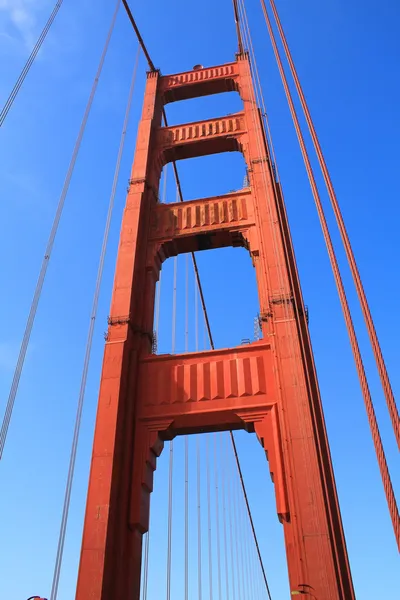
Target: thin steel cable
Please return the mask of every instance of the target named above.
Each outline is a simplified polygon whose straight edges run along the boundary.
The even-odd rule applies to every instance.
[[[184,594],[185,600],[189,600],[189,438],[186,434],[185,439],[185,529],[184,533],[185,539],[185,563],[184,567],[185,571],[185,579],[184,584],[185,596]]]
[[[230,437],[232,446],[236,461],[239,476],[244,498],[246,506],[250,524],[252,531],[257,553],[263,577],[269,600],[272,600],[267,578],[257,537],[255,532],[255,528],[254,523],[244,482],[243,476],[233,432],[230,432]]]
[[[227,520],[226,513],[227,493],[226,476],[227,478],[226,470],[222,464],[222,492],[223,508],[222,506],[223,514],[223,531],[224,543],[225,565],[225,576],[226,596],[226,600],[229,600],[230,596],[229,579],[228,553],[227,534]],[[220,440],[220,452],[219,454],[221,460],[222,456],[223,443],[222,445],[223,438],[222,434],[218,434],[220,435],[219,442]]]
[[[236,566],[235,570],[237,583],[237,596],[238,600],[242,600],[242,585],[240,569],[240,559],[239,536],[239,528],[238,509],[236,491],[236,483],[234,475],[234,467],[230,459],[231,483],[231,504],[233,512],[233,528],[235,541],[236,561]]]
[[[208,555],[209,561],[209,600],[213,600],[213,580],[212,557],[212,532],[211,509],[211,493],[210,470],[210,458],[209,439],[210,435],[208,432],[206,435],[206,468],[207,490],[207,506],[208,528]]]
[[[138,48],[128,99],[121,136],[112,186],[109,203],[99,262],[94,294],[82,373],[74,431],[67,479],[61,523],[51,591],[50,600],[56,600],[58,592],[59,579],[61,570],[70,502],[80,430],[90,359],[102,279],[112,217],[121,163],[125,142],[136,78],[140,49]],[[112,28],[115,21],[116,13],[114,13]]]
[[[219,480],[218,459],[217,445],[218,435],[216,432],[213,436],[214,440],[214,469],[215,491],[215,503],[216,525],[216,536],[217,540],[216,544],[217,548],[217,569],[218,591],[218,600],[222,600],[222,593],[221,570],[221,551],[220,528],[219,510],[220,498]]]
[[[172,527],[173,505],[173,439],[170,442],[169,469],[169,485],[168,508],[168,537],[167,560],[167,587],[166,600],[170,600],[171,596],[171,577],[172,555]]]
[[[154,71],[156,70],[154,65],[150,57],[141,35],[137,26],[134,18],[131,11],[127,0],[122,0],[125,9],[129,19],[133,27],[139,43],[142,49],[151,70]]]
[[[156,339],[158,343],[159,335],[159,326],[160,314],[161,294],[162,274],[162,270],[160,270],[158,283],[156,292],[155,313],[155,327]]]
[[[244,543],[245,531],[244,524],[242,518],[242,513],[240,507],[240,495],[241,491],[240,486],[240,482],[237,477],[235,480],[235,489],[237,524],[237,536],[240,541],[239,547],[239,551],[240,569],[238,569],[240,576],[239,592],[241,600],[245,600],[246,593],[245,590],[245,572],[244,549]]]
[[[293,101],[272,27],[264,0],[261,0],[263,10],[273,48],[295,128],[306,168],[329,256],[342,308],[361,387],[369,423],[376,454],[394,531],[397,544],[400,550],[400,517],[383,446],[371,396],[352,318],[331,237],[310,160],[308,155],[296,110]]]
[[[78,135],[59,201],[47,244],[43,260],[24,333],[9,395],[0,433],[0,460],[3,454],[14,405],[23,368],[27,350],[38,307],[39,302],[53,247],[58,228],[77,158],[88,119],[95,95],[114,27],[120,3],[120,0],[117,0],[117,2],[100,60]]]
[[[228,467],[229,462],[228,451],[228,447],[227,438],[226,437],[225,450],[225,467],[228,474],[229,472],[229,480],[228,484],[229,496],[229,524],[230,546],[231,573],[232,583],[232,596],[233,600],[236,600],[235,577],[234,549],[233,531],[232,506],[232,487],[232,474]]]
[[[184,533],[185,539],[185,559],[184,568],[185,572],[184,583],[184,596],[185,600],[188,600],[189,596],[189,438],[187,434],[185,437],[185,513],[185,529]],[[185,352],[188,352],[189,346],[189,255],[186,255],[185,289]]]
[[[194,281],[195,289],[194,307],[195,311],[195,345],[196,353],[199,349],[199,329],[198,298],[198,283],[196,279],[196,277]]]
[[[149,546],[150,538],[149,533],[148,531],[145,535],[145,539],[144,560],[144,568],[143,591],[143,600],[147,600],[148,588],[148,576],[149,554]]]
[[[55,5],[34,47],[21,72],[0,113],[0,127],[2,126],[23,84],[46,37],[61,7],[63,0],[59,0]]]
[[[239,54],[243,54],[243,46],[240,28],[239,19],[238,7],[237,0],[232,0],[233,4],[234,17],[235,23],[238,42],[238,46]]]
[[[189,344],[189,254],[186,254],[186,260],[185,283],[185,352],[188,352]]]
[[[197,465],[197,514],[198,536],[198,600],[202,600],[202,550],[201,527],[201,462],[200,441],[200,437],[198,434],[196,437]]]
[[[149,553],[150,537],[150,533],[148,530],[145,535],[144,546],[144,554],[143,577],[142,596],[142,600],[147,600],[148,590],[148,582],[149,560]],[[150,519],[151,506],[149,506],[149,521]]]
[[[161,201],[162,203],[166,203],[167,199],[167,190],[168,170],[168,162],[165,166],[165,168],[163,180],[163,188]]]
[[[174,264],[173,287],[173,295],[172,318],[172,354],[175,354],[176,338],[176,320],[177,298],[177,278],[178,260],[178,256],[174,256]]]
[[[252,582],[250,560],[249,535],[251,535],[251,529],[247,527],[247,532],[245,527],[246,519],[246,507],[243,502],[241,506],[241,511],[242,521],[244,524],[245,533],[244,538],[245,567],[246,573],[246,588],[247,592],[250,596],[250,598],[254,598],[254,593],[252,590]]]
[[[377,366],[397,443],[400,449],[400,419],[389,377],[379,342],[374,323],[353,251],[330,175],[307,103],[287,41],[274,0],[269,0],[273,12],[285,53],[295,84],[296,88],[323,175],[342,240],[363,314]]]

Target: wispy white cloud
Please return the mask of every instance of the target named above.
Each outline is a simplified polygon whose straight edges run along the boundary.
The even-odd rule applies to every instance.
[[[27,47],[31,48],[34,44],[37,36],[39,24],[38,23],[38,17],[43,9],[52,4],[47,0],[0,0],[0,33],[3,38],[14,38],[17,36]]]

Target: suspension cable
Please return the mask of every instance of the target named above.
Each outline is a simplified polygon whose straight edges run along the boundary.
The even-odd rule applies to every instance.
[[[371,313],[366,295],[347,231],[330,175],[307,103],[287,41],[274,0],[269,0],[273,12],[285,53],[295,84],[296,88],[307,123],[322,172],[345,250],[363,314],[377,366],[397,443],[400,449],[400,419],[393,392]]]
[[[176,346],[176,331],[177,297],[177,278],[178,260],[178,256],[174,256],[174,263],[173,286],[173,295],[172,318],[172,354],[175,354]]]
[[[184,511],[184,525],[185,549],[184,568],[185,572],[184,581],[184,596],[185,600],[189,600],[189,438],[187,434],[185,437],[185,498],[184,502],[185,506]],[[189,255],[186,255],[185,289],[185,352],[188,352],[189,346]]]
[[[236,444],[234,437],[233,432],[230,432],[230,437],[236,461],[239,476],[247,511],[255,543],[256,549],[260,564],[265,585],[268,594],[269,600],[272,600],[267,578],[258,541],[255,530],[252,514],[249,503],[246,489],[243,478],[242,471],[238,455]]]
[[[230,459],[231,485],[231,510],[233,514],[234,545],[235,547],[235,557],[236,563],[235,568],[236,576],[237,596],[237,600],[242,600],[241,591],[241,584],[240,559],[239,536],[239,529],[238,510],[236,490],[236,480],[234,471],[234,467]],[[227,444],[229,447],[229,442],[227,439]],[[232,452],[232,457],[234,461],[234,456]]]
[[[210,434],[206,432],[206,466],[207,488],[207,506],[208,528],[208,552],[209,566],[208,564],[209,572],[209,600],[213,600],[213,580],[212,557],[212,534],[211,511],[211,492],[210,469]]]
[[[222,508],[223,514],[223,535],[224,539],[225,571],[225,594],[226,600],[230,600],[229,587],[229,576],[228,555],[227,532],[226,502],[227,500],[227,481],[226,483],[227,473],[225,467],[222,471],[222,500],[223,504]],[[223,436],[220,432],[219,436],[220,444],[220,456],[222,456],[222,444]]]
[[[228,461],[228,441],[225,435],[225,462],[228,480],[227,488],[229,501],[228,500],[229,512],[229,532],[230,542],[229,544],[230,548],[231,570],[232,595],[232,599],[236,600],[235,572],[238,569],[235,569],[234,556],[233,524],[232,514],[233,498],[233,489],[231,488],[232,482],[232,475],[231,471],[228,467],[229,462]]]
[[[189,600],[189,438],[186,434],[185,439],[185,511],[185,529],[184,533],[185,539],[185,563],[184,568],[185,572],[184,583],[184,596],[185,600]]]
[[[198,600],[202,600],[202,550],[201,527],[201,460],[200,441],[200,437],[198,434],[196,437],[197,465],[197,515],[198,537]]]
[[[50,600],[57,600],[58,588],[64,548],[66,530],[68,519],[75,465],[86,386],[96,319],[105,259],[108,243],[111,222],[122,157],[124,148],[136,78],[140,50],[138,47],[128,98],[114,175],[110,197],[97,275],[89,328],[86,346],[75,424],[64,501],[53,579]],[[114,25],[118,8],[118,4],[114,15],[110,32]]]
[[[143,600],[147,600],[148,582],[148,577],[149,555],[149,548],[150,538],[149,533],[148,531],[145,535],[144,559],[144,567],[143,590]]]
[[[238,42],[238,46],[239,54],[243,54],[243,45],[239,21],[239,16],[237,0],[232,0],[233,3],[234,17]]]
[[[168,537],[167,560],[167,592],[166,596],[167,600],[170,600],[171,596],[171,576],[172,554],[172,525],[173,503],[173,439],[170,442],[169,469],[169,486],[168,509]]]
[[[377,458],[397,543],[400,549],[400,518],[381,438],[370,392],[353,322],[337,260],[316,182],[301,130],[299,121],[288,84],[272,27],[265,5],[265,1],[261,0],[263,10],[274,52],[289,106],[314,198],[330,260],[348,332],[366,409]]]
[[[15,84],[11,92],[0,113],[0,127],[2,126],[19,92],[42,45],[61,7],[63,0],[58,0],[53,9],[40,35]]]
[[[220,502],[219,497],[220,490],[219,483],[219,475],[217,457],[217,446],[218,434],[214,432],[214,467],[215,489],[215,501],[216,523],[217,549],[217,568],[218,590],[218,600],[222,600],[221,570],[221,548],[220,533],[219,506]]]
[[[3,454],[10,422],[21,375],[31,334],[35,319],[40,298],[54,243],[74,169],[84,133],[97,88],[99,80],[103,67],[121,0],[117,0],[116,8],[113,15],[111,24],[102,53],[96,74],[85,111],[73,152],[70,164],[67,173],[48,240],[43,260],[24,333],[8,399],[0,433],[0,460]]]

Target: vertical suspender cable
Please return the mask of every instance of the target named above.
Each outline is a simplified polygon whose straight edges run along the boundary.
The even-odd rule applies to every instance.
[[[230,431],[230,437],[236,461],[238,472],[243,493],[248,515],[253,536],[255,543],[256,549],[260,564],[263,577],[269,600],[272,600],[264,566],[263,563],[257,537],[255,532],[255,528],[250,507],[246,490],[244,482],[240,462],[238,456],[236,444],[233,433]]]
[[[228,492],[229,496],[229,519],[230,541],[230,549],[231,567],[232,589],[232,596],[233,600],[236,599],[235,578],[234,549],[233,534],[232,511],[233,499],[231,486],[232,482],[232,474],[228,466],[229,462],[228,453],[228,441],[225,437],[226,442],[225,447],[225,467],[229,477]]]
[[[210,452],[209,447],[210,441],[209,439],[210,435],[208,432],[206,435],[206,463],[207,485],[207,502],[208,524],[208,536],[209,570],[209,600],[213,600],[213,581],[212,558],[212,535],[211,512],[211,494],[210,471]]]
[[[159,277],[156,294],[155,309],[155,338],[158,344],[159,336],[159,326],[160,314],[161,294],[162,272],[162,270],[160,270]]]
[[[175,354],[176,340],[176,319],[177,297],[177,276],[178,260],[178,256],[174,256],[174,264],[173,287],[173,296],[172,319],[172,354]]]
[[[168,162],[165,166],[165,168],[163,180],[163,186],[162,199],[162,203],[166,203],[167,194],[167,190],[168,170]]]
[[[184,581],[184,599],[189,600],[189,438],[187,434],[185,437],[185,506],[184,510],[185,516],[184,533],[185,541],[184,545],[185,549],[184,568],[185,572]],[[185,292],[185,352],[188,352],[189,346],[189,255],[186,255]]]
[[[186,434],[185,439],[185,512],[185,529],[184,533],[185,539],[185,562],[184,567],[185,571],[184,584],[184,596],[185,600],[189,599],[189,530],[189,463],[189,438]]]
[[[195,309],[195,344],[196,352],[198,351],[199,347],[199,322],[198,315],[198,284],[196,278],[195,279],[195,297],[194,301]]]
[[[196,437],[197,463],[197,500],[198,542],[198,600],[202,600],[202,556],[201,523],[201,462],[200,441],[200,437],[198,434]]]
[[[222,481],[223,519],[223,529],[224,543],[225,565],[225,579],[226,593],[225,591],[226,600],[230,600],[229,587],[229,576],[228,555],[227,532],[227,520],[226,515],[227,493],[227,482],[226,480],[227,476],[226,469],[222,467]],[[222,461],[222,457],[223,445],[222,447],[223,436],[224,435],[220,434],[220,451],[219,456]]]
[[[216,520],[216,533],[217,541],[216,545],[217,549],[217,568],[218,590],[218,600],[222,600],[221,570],[221,552],[220,531],[219,508],[220,503],[219,496],[219,480],[218,473],[219,475],[218,464],[218,455],[217,446],[218,434],[214,432],[214,466],[215,488],[215,498]]]
[[[82,374],[71,453],[65,493],[62,517],[50,599],[54,600],[57,598],[67,524],[74,473],[76,456],[79,438],[82,413],[88,373],[97,310],[106,253],[113,209],[127,129],[136,77],[139,55],[138,49],[130,88],[117,159],[109,204],[100,257],[94,295],[89,328]],[[109,41],[116,17],[119,4],[118,2],[107,41]]]
[[[144,554],[144,572],[143,583],[142,598],[143,600],[147,600],[148,582],[148,576],[149,554],[149,533],[148,531],[145,535]]]
[[[397,543],[400,550],[400,518],[381,438],[361,355],[340,271],[323,208],[310,160],[308,155],[296,110],[293,101],[269,17],[266,9],[265,0],[261,0],[264,14],[279,70],[303,157],[320,221],[342,307],[359,378],[377,458]]]
[[[33,49],[18,78],[7,100],[0,113],[0,127],[2,126],[22,86],[45,39],[61,7],[63,0],[58,0],[55,5]]]
[[[237,599],[242,600],[241,587],[241,582],[240,562],[239,535],[239,528],[238,511],[236,491],[236,484],[234,470],[233,466],[232,461],[230,461],[231,483],[231,509],[233,512],[233,528],[235,541],[236,565],[235,569],[237,582]],[[227,443],[228,447],[229,445],[228,439]]]
[[[189,344],[189,254],[186,254],[186,262],[185,285],[185,352],[188,352]]]
[[[169,487],[168,510],[168,537],[167,560],[167,589],[166,600],[171,600],[171,581],[172,547],[172,523],[173,501],[173,439],[170,442],[169,469]]]
[[[121,0],[117,0],[111,24],[102,53],[96,74],[85,111],[73,152],[56,211],[46,248],[41,268],[24,333],[9,395],[5,414],[0,433],[0,459],[2,457],[20,379],[32,330],[34,323],[40,298],[54,243],[65,202],[82,140],[97,88],[99,80],[103,67]]]
[[[342,240],[359,299],[374,355],[381,381],[397,443],[400,449],[400,419],[389,377],[368,303],[349,238],[330,175],[307,103],[287,41],[274,0],[269,0],[273,12],[280,36],[306,120],[323,175]]]
[[[240,580],[239,594],[241,599],[244,600],[246,595],[245,590],[245,572],[244,549],[244,542],[245,532],[244,523],[242,519],[242,513],[240,505],[240,494],[241,490],[239,488],[241,482],[234,478],[235,482],[235,493],[237,512],[236,523],[237,521],[237,530],[239,534],[240,545],[238,544],[239,548],[238,548],[240,556],[238,560],[238,563],[240,559],[240,569],[238,569],[241,575]]]

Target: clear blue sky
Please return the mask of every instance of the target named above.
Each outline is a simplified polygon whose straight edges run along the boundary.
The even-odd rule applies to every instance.
[[[121,10],[65,209],[30,346],[0,475],[0,596],[23,600],[34,592],[49,596],[82,363],[99,251],[136,44],[131,28]],[[399,227],[399,99],[400,9],[397,0],[310,1],[278,0],[278,6],[344,214],[396,393],[400,387],[398,339],[400,335],[398,258],[400,254]],[[114,0],[70,0],[64,4],[43,50],[0,133],[0,281],[0,407],[3,411],[46,240],[114,5]],[[257,0],[246,1],[280,169],[310,325],[356,593],[361,600],[384,599],[398,595],[398,557],[355,370],[329,265],[296,139]],[[230,0],[196,2],[149,0],[131,4],[155,64],[165,73],[183,71],[198,63],[213,65],[232,60],[236,46]],[[70,600],[74,594],[103,347],[120,225],[144,86],[144,62],[142,58],[118,191],[94,343],[59,598]],[[244,250],[226,250],[198,256],[216,346],[226,347],[252,337],[257,304],[253,270]],[[281,528],[275,514],[273,492],[265,459],[254,438],[238,434],[239,450],[274,600],[287,598],[288,589]],[[53,4],[53,0],[0,0],[0,100],[5,100]],[[180,163],[183,193],[186,199],[221,193],[242,187],[244,172],[242,157],[231,154]],[[353,290],[348,287],[395,487],[399,491],[400,477],[398,455]],[[168,106],[171,123],[221,115],[239,109],[238,98],[234,94]],[[166,263],[159,349],[170,350],[171,265]],[[162,490],[168,453],[159,462],[152,514],[165,512],[166,492]],[[182,309],[184,259],[180,259],[179,305]],[[342,252],[338,252],[346,283],[350,283]],[[178,331],[178,351],[184,345],[182,324]],[[163,573],[163,545],[157,573]],[[170,176],[169,202],[175,197]],[[160,589],[150,588],[151,600]]]

